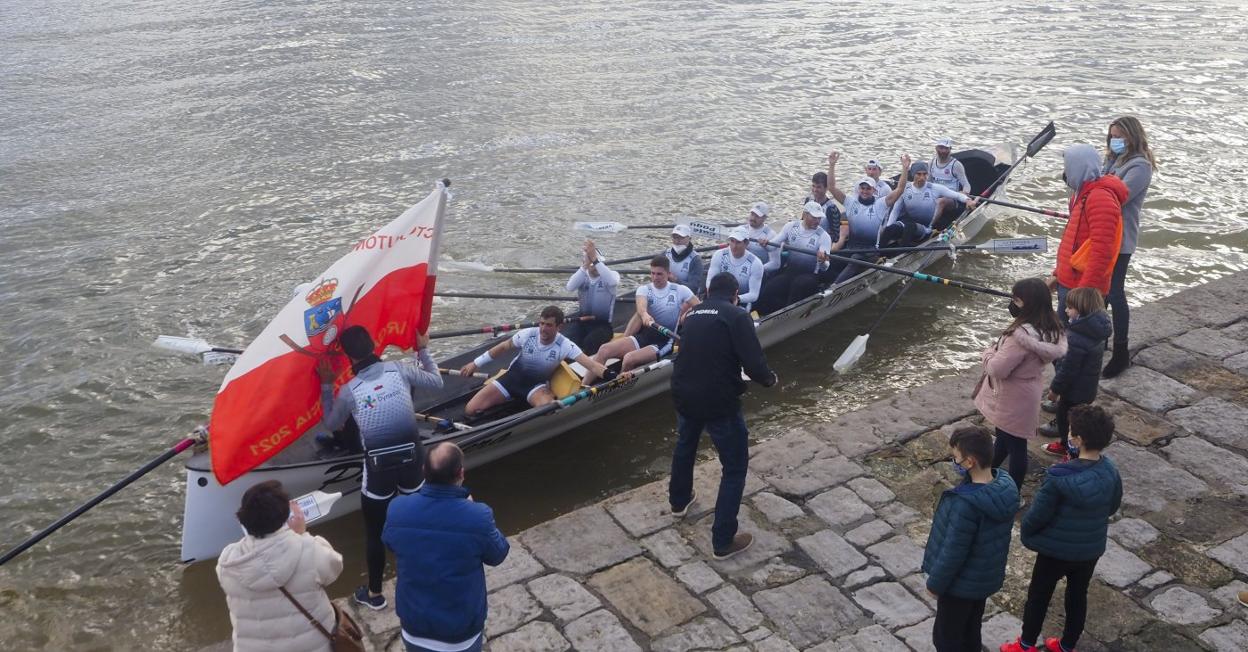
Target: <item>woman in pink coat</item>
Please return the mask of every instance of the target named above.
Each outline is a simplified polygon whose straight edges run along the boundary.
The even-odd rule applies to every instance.
[[[1038,278],[1027,278],[1013,285],[1009,310],[1014,320],[995,343],[982,353],[984,375],[974,394],[974,405],[996,429],[993,467],[999,466],[1009,456],[1009,473],[1021,491],[1027,468],[1027,440],[1036,436],[1043,383],[1042,373],[1046,365],[1064,356],[1067,346],[1063,331],[1052,305],[1052,298],[1046,282]]]

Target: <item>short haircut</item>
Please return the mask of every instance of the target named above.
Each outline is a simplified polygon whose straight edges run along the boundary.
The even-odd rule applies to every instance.
[[[1084,448],[1093,451],[1101,451],[1111,443],[1115,428],[1114,418],[1103,408],[1096,405],[1079,405],[1071,408],[1069,414],[1070,430],[1071,436],[1078,436],[1081,440]]]
[[[464,454],[458,446],[450,442],[444,442],[434,446],[426,458],[424,471],[425,481],[435,484],[454,485],[464,467]]]
[[[812,184],[823,185],[825,186],[828,185],[828,178],[826,172],[817,172],[811,177]]]
[[[541,320],[550,319],[554,319],[557,325],[564,323],[565,316],[562,310],[558,306],[550,305],[542,309],[539,317]]]
[[[730,299],[739,289],[739,283],[735,276],[729,272],[721,272],[714,275],[710,280],[708,287],[708,296],[717,298]]]
[[[1105,310],[1105,302],[1099,290],[1091,287],[1079,287],[1069,291],[1066,296],[1066,305],[1077,310],[1079,314],[1084,316]]]
[[[992,459],[994,443],[992,433],[988,428],[981,426],[969,426],[955,429],[949,440],[950,446],[957,450],[961,455],[974,457],[977,468],[989,468]]]
[[[257,484],[247,489],[243,496],[236,516],[249,535],[257,537],[264,537],[280,529],[290,516],[290,497],[278,480],[269,480]]]
[[[655,256],[650,260],[649,265],[652,267],[659,267],[665,270],[670,270],[670,262],[666,255],[661,254]]]
[[[367,331],[363,326],[356,325],[349,327],[343,331],[339,338],[343,352],[353,360],[360,360],[375,354],[375,344]]]

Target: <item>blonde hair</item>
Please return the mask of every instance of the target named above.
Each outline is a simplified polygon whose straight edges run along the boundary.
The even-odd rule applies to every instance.
[[[1127,147],[1122,155],[1116,155],[1108,148],[1111,138],[1107,128],[1106,143],[1107,157],[1111,160],[1118,158],[1125,160],[1138,155],[1144,156],[1153,169],[1157,169],[1157,163],[1149,146],[1144,129],[1140,121],[1135,116],[1121,116],[1110,123],[1109,128],[1111,129],[1116,126],[1124,133]]]
[[[1089,287],[1079,287],[1069,291],[1066,297],[1066,306],[1073,308],[1082,316],[1105,310],[1105,302],[1099,290]]]

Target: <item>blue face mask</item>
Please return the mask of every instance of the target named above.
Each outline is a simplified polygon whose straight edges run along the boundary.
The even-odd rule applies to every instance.
[[[1109,142],[1109,149],[1115,154],[1122,154],[1126,149],[1126,143],[1124,138],[1111,138]]]
[[[956,473],[961,477],[965,477],[969,472],[966,468],[962,467],[956,460],[951,460],[951,463]]]

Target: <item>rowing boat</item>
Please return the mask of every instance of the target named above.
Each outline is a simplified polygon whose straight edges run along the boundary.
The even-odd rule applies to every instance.
[[[349,454],[321,459],[311,437],[305,436],[247,475],[222,487],[214,478],[206,450],[196,453],[186,464],[186,490],[181,557],[185,563],[214,557],[239,535],[234,513],[244,491],[259,481],[280,480],[291,496],[316,491],[345,493],[323,520],[339,517],[359,508],[359,492],[344,495],[361,484],[362,456]],[[634,372],[632,376],[601,383],[589,391],[581,391],[575,371],[565,365],[551,384],[560,401],[540,408],[513,406],[467,428],[453,428],[448,432],[421,433],[426,446],[445,441],[455,442],[465,451],[467,467],[478,467],[600,419],[668,391],[672,359],[665,358]],[[773,346],[840,314],[897,283],[903,276],[867,268],[860,274],[755,321],[758,337],[764,347]],[[887,264],[897,270],[917,273],[950,252],[946,244],[964,244],[974,238],[999,208],[983,203],[961,215],[943,235],[926,242],[932,250],[904,253],[891,258]],[[974,194],[1004,200],[1011,174],[1017,167],[1015,148],[1007,145],[987,150],[971,150],[955,153],[966,169]],[[483,382],[478,379],[449,376],[439,392],[418,394],[416,408],[421,414],[455,423],[462,422],[465,403]],[[501,335],[437,363],[442,367],[458,368],[510,335]],[[617,333],[632,315],[632,306],[625,302],[616,308]],[[1034,139],[1024,158],[1039,149]]]

